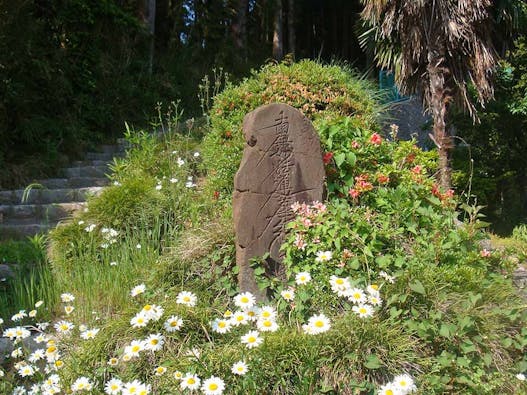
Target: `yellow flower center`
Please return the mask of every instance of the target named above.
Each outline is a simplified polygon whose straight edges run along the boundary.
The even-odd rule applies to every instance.
[[[270,327],[272,326],[272,322],[267,320],[268,321],[266,321],[262,324],[266,327]]]
[[[192,385],[196,383],[194,382],[196,382],[194,378],[188,378],[187,383],[188,385]]]
[[[315,324],[316,327],[320,328],[324,326],[324,322],[320,320],[318,321],[316,321]]]
[[[352,296],[356,299],[360,299],[361,298],[361,294],[357,293],[356,293]]]
[[[402,387],[406,387],[407,385],[406,381],[403,380],[399,382],[399,385]]]
[[[159,340],[157,339],[151,339],[150,343],[153,345],[157,345],[159,342]]]
[[[116,384],[112,384],[111,387],[112,391],[115,391],[119,389],[119,386]]]
[[[379,289],[378,285],[374,284],[372,284],[371,287],[372,289],[377,290]]]
[[[361,314],[366,314],[367,312],[368,311],[364,308],[360,308],[359,311]]]
[[[252,336],[247,339],[248,343],[252,343],[256,342],[256,337]]]
[[[47,353],[51,353],[50,354],[55,352],[56,351],[56,347],[54,346],[50,346],[46,351]]]
[[[388,395],[394,395],[393,391],[389,389],[387,390],[386,390],[385,394]]]
[[[216,383],[213,383],[209,384],[209,390],[212,390],[213,391],[218,389],[218,385]]]
[[[171,323],[170,321],[170,326],[173,327],[177,326],[177,321],[172,321]]]
[[[191,300],[189,296],[185,296],[184,298],[183,296],[183,301],[186,302],[190,302],[190,300]]]
[[[135,394],[137,391],[137,387],[130,387],[128,390],[129,393],[131,394]]]
[[[249,302],[249,298],[245,296],[244,296],[240,299],[242,303],[247,303]]]
[[[239,322],[243,321],[244,317],[241,315],[240,315],[236,317],[236,320]]]
[[[135,352],[139,352],[140,350],[140,346],[136,345],[135,344],[132,348],[132,351]]]
[[[64,362],[60,360],[56,360],[58,361],[55,361],[55,366],[58,368],[62,367],[64,363]]]
[[[344,280],[342,278],[338,278],[336,281],[336,284],[341,285],[345,284],[344,283]]]
[[[143,310],[148,311],[152,309],[152,306],[150,305],[145,305],[143,308]]]
[[[220,321],[218,324],[218,327],[222,328],[226,327],[226,323],[224,321]]]

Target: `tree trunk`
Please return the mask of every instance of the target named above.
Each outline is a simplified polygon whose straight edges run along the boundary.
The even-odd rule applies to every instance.
[[[274,59],[280,61],[283,57],[283,33],[282,18],[283,20],[282,13],[283,13],[282,0],[276,0],[276,8],[274,16],[274,24],[273,45],[273,49],[272,54]]]
[[[152,74],[154,57],[155,45],[155,28],[156,6],[156,0],[148,0],[148,30],[150,35],[149,58],[148,71],[150,75]]]
[[[237,50],[240,51],[241,58],[246,62],[247,60],[247,22],[248,8],[249,4],[248,0],[237,0],[236,7],[236,14],[233,22],[231,27],[234,43]]]
[[[430,81],[429,104],[433,121],[433,134],[435,142],[438,148],[438,154],[439,158],[437,178],[440,186],[445,190],[451,189],[451,172],[450,161],[451,151],[453,147],[453,140],[446,126],[446,119],[448,103],[450,99],[445,83],[446,76],[445,70],[441,68],[443,56],[437,56],[429,61],[428,72]]]
[[[296,49],[295,44],[296,39],[295,22],[295,10],[294,6],[295,0],[288,0],[288,36],[289,52],[292,56],[294,60],[295,54]]]

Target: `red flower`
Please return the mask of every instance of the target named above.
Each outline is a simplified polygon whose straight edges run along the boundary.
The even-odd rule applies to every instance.
[[[405,162],[408,163],[412,163],[415,159],[416,156],[415,153],[411,153],[405,158]]]
[[[391,179],[387,176],[383,174],[379,174],[377,178],[379,183],[384,184],[384,183],[388,183],[390,180]]]
[[[326,165],[330,163],[333,156],[334,155],[333,152],[328,152],[324,154],[323,159],[324,164],[326,164]]]
[[[214,200],[220,199],[219,198],[220,194],[219,191],[214,191],[213,196]]]
[[[231,130],[230,132],[229,130],[225,132],[225,137],[227,138],[231,138],[232,136]]]
[[[432,187],[431,192],[433,195],[441,199],[442,199],[442,195],[437,184],[434,184]]]
[[[370,143],[374,144],[375,145],[380,145],[382,142],[382,137],[377,133],[373,133],[371,137],[370,138]]]

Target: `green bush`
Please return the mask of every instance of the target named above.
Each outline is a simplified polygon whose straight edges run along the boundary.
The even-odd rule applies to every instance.
[[[214,104],[210,112],[211,131],[203,140],[203,167],[207,172],[207,193],[219,192],[228,195],[232,191],[234,174],[238,169],[244,144],[242,133],[242,122],[245,115],[260,106],[271,103],[286,103],[298,109],[314,122],[315,127],[324,120],[331,119],[337,116],[353,116],[356,125],[366,129],[375,127],[375,120],[378,115],[379,109],[372,86],[368,81],[359,79],[349,70],[336,66],[327,66],[311,61],[305,60],[298,63],[290,64],[267,65],[236,86],[231,84],[221,93],[214,98]]]

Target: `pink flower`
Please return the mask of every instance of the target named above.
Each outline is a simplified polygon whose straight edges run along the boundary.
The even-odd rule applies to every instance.
[[[480,256],[483,257],[489,257],[491,256],[491,252],[486,249],[484,249],[480,252]]]
[[[358,198],[360,194],[360,192],[355,189],[351,188],[348,193],[349,193],[350,196],[354,199]]]
[[[411,173],[417,174],[421,174],[422,168],[420,165],[416,165],[411,171],[413,172]]]
[[[306,248],[306,244],[303,238],[303,235],[299,233],[295,235],[295,237],[294,246],[303,251]]]
[[[356,149],[360,148],[360,144],[358,142],[354,141],[351,143],[351,147],[354,149]]]

